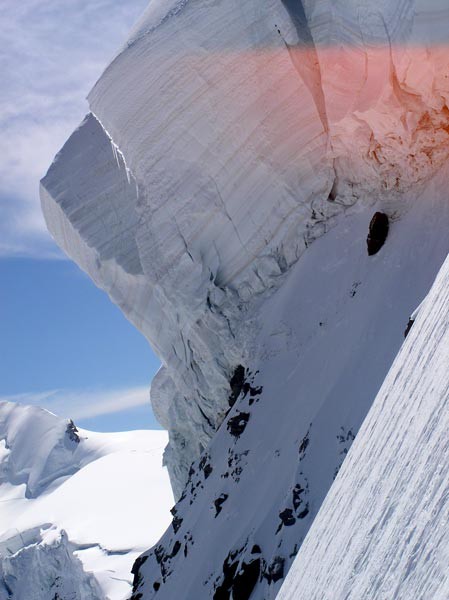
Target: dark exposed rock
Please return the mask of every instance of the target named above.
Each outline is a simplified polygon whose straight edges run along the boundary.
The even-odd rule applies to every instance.
[[[232,596],[233,600],[249,600],[250,597],[253,590],[260,577],[261,563],[261,559],[258,558],[247,563],[243,562],[243,563],[234,580],[232,588]]]
[[[216,589],[214,593],[213,600],[230,600],[231,596],[231,592],[230,589],[226,588],[224,584],[223,584],[216,588]]]
[[[249,405],[252,405],[255,401],[258,402],[260,396],[263,390],[263,386],[256,387],[250,386],[249,387],[249,394],[250,396],[249,401]]]
[[[178,553],[181,547],[181,542],[178,541],[180,540],[177,540],[174,545],[171,554],[169,555],[171,559],[172,558],[175,557]]]
[[[76,444],[80,443],[80,439],[78,430],[73,421],[74,420],[69,420],[69,421],[66,428],[66,433],[71,442],[75,442]]]
[[[183,520],[182,518],[178,516],[176,507],[172,507],[170,511],[173,516],[172,524],[174,532],[177,533],[180,528],[182,524]]]
[[[264,576],[269,583],[273,583],[283,578],[284,576],[284,569],[285,559],[280,556],[275,556],[270,564],[265,571]]]
[[[169,552],[160,544],[154,547],[152,552],[159,566],[162,579],[162,583],[166,583],[167,577],[171,575],[170,565],[171,561],[179,552],[183,544],[177,539],[174,544],[171,552]]]
[[[146,555],[141,555],[135,560],[131,570],[131,572],[133,575],[133,586],[132,590],[134,594],[140,585],[142,580],[142,575],[141,577],[140,570],[141,566],[145,563],[149,556]],[[136,600],[137,596],[133,596],[133,599]]]
[[[161,585],[160,582],[157,581],[153,583],[153,588],[156,592],[157,591],[159,590]]]
[[[172,523],[173,529],[176,534],[180,528],[182,524],[183,520],[181,517],[176,516],[176,517],[173,518]]]
[[[217,517],[222,510],[222,506],[227,499],[228,498],[228,494],[222,493],[214,502],[215,507],[216,511],[215,517]]]
[[[186,558],[188,554],[189,544],[192,546],[194,545],[194,542],[192,534],[189,532],[187,532],[184,536],[185,543],[184,546],[184,555]]]
[[[249,420],[250,414],[243,412],[239,412],[234,417],[230,418],[227,424],[227,428],[230,434],[235,437],[239,437],[244,431]]]
[[[289,555],[289,558],[294,558],[297,554],[299,549],[297,544],[296,543],[292,551]]]
[[[310,441],[310,426],[306,434],[302,440],[299,446],[299,450],[300,460],[301,462],[305,457],[307,448],[308,448]]]
[[[251,551],[251,554],[261,554],[261,549],[259,545],[258,544],[254,544]]]
[[[155,547],[154,552],[156,559],[157,563],[160,565],[165,557],[165,552],[162,546],[162,545],[159,544],[159,545]]]
[[[210,461],[210,457],[207,453],[201,459],[199,463],[199,470],[203,471],[205,479],[207,479],[213,471],[213,469],[209,461]]]
[[[258,371],[253,374],[245,369],[241,364],[235,370],[230,382],[231,394],[229,397],[229,405],[232,407],[240,396],[244,398],[249,395],[248,403],[251,405],[256,401],[257,401],[263,390],[263,386],[254,386],[253,383]]]
[[[284,526],[292,526],[296,521],[296,520],[293,514],[293,510],[289,508],[288,508],[278,514]]]
[[[345,428],[341,426],[340,430],[342,431],[337,436],[337,440],[338,440],[340,444],[344,444],[349,441],[349,446],[355,438],[355,436],[352,431],[351,429],[346,432]],[[347,452],[347,448],[345,453],[346,454]]]
[[[232,377],[229,383],[231,389],[231,393],[229,397],[229,404],[231,407],[234,405],[242,390],[245,379],[245,369],[242,365],[238,365],[235,369]]]
[[[296,484],[294,488],[292,493],[293,497],[293,506],[295,511],[297,511],[303,502],[301,497],[305,490],[300,484]]]
[[[243,467],[246,463],[245,458],[249,453],[249,450],[239,453],[233,452],[230,448],[228,451],[228,466],[230,471],[223,474],[222,477],[226,478],[230,476],[237,484],[240,480],[240,476],[243,471]]]
[[[297,513],[297,518],[300,519],[304,519],[309,513],[309,503],[307,502],[304,509],[301,512]]]
[[[260,577],[261,571],[261,558],[250,558],[250,560],[241,562],[241,555],[244,549],[243,547],[241,550],[230,552],[225,560],[223,564],[223,578],[220,584],[216,587],[213,598],[216,600],[231,600],[249,600],[256,584]]]
[[[369,227],[369,231],[367,239],[367,243],[368,255],[374,255],[382,248],[387,238],[389,230],[389,220],[387,214],[380,212],[376,212],[372,218]]]
[[[414,319],[410,318],[407,324],[406,328],[404,332],[404,338],[406,338],[412,327],[414,323]]]
[[[223,564],[223,579],[220,585],[215,590],[213,600],[230,600],[231,596],[232,587],[239,561],[235,560],[240,551],[231,551],[226,558]]]

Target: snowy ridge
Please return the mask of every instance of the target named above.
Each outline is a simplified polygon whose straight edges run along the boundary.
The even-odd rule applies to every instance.
[[[445,262],[411,329],[409,334],[384,383],[331,490],[323,504],[278,596],[279,600],[331,598],[335,600],[368,598],[375,600],[397,599],[444,600],[449,596],[449,537],[447,531],[449,471],[448,461],[449,453],[448,431],[449,427],[449,257]]]
[[[172,500],[168,478],[161,465],[163,448],[168,438],[164,431],[100,434],[77,429],[74,424],[37,407],[1,402],[0,410],[0,600],[47,600],[55,598],[86,600],[125,600],[130,594],[132,576],[130,572],[134,560],[149,543],[154,543],[169,521],[168,509]]]
[[[26,484],[26,497],[31,498],[38,496],[42,491],[58,478],[74,474],[81,466],[86,457],[80,458],[79,445],[80,439],[72,423],[59,419],[47,411],[41,411],[37,416],[35,408],[12,403],[2,403],[0,413],[0,442],[3,442],[1,458],[0,484],[5,483],[16,485]],[[38,447],[40,452],[35,453]]]

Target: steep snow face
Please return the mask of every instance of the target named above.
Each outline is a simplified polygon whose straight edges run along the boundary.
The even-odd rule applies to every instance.
[[[162,452],[167,440],[166,432],[147,431],[112,434],[100,434],[77,429],[73,423],[36,407],[3,402],[0,406],[0,599],[21,598],[32,600],[75,597],[81,600],[123,600],[130,595],[132,575],[130,571],[134,560],[150,544],[155,542],[169,522],[169,510],[172,500],[168,476],[162,466]]]
[[[449,257],[421,308],[413,326],[382,387],[367,418],[290,571],[279,595],[279,600],[332,598],[336,600],[368,598],[375,600],[391,598],[404,599],[443,600],[449,597],[449,538],[447,530],[449,471],[448,458],[449,402]]]
[[[281,288],[263,303],[256,315],[250,315],[256,336],[250,348],[251,361],[239,385],[233,381],[238,398],[205,453],[191,466],[189,482],[173,513],[173,523],[160,542],[140,559],[134,598],[206,598],[229,600],[234,597],[274,599],[287,573],[403,341],[408,319],[427,293],[448,252],[449,207],[445,186],[449,173],[447,166],[416,196],[413,207],[399,219],[392,221],[386,243],[374,257],[367,254],[366,236],[373,209],[342,217],[332,230],[313,243],[287,275]],[[334,597],[324,593],[320,598]]]
[[[207,445],[229,409],[230,380],[237,366],[251,364],[251,345],[257,333],[248,320],[259,304],[284,282],[284,275],[314,240],[326,232],[343,216],[374,205],[396,218],[406,213],[416,197],[416,192],[446,160],[449,150],[449,56],[446,50],[448,11],[444,1],[413,0],[409,2],[319,1],[270,0],[266,2],[154,0],[124,47],[88,96],[92,112],[72,136],[42,182],[42,204],[48,226],[58,243],[111,297],[146,336],[164,363],[152,385],[152,403],[161,423],[169,430],[170,442],[166,457],[176,495],[181,495],[190,465]]]

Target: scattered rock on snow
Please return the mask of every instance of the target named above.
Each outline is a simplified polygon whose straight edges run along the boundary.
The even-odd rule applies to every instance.
[[[274,583],[284,577],[284,569],[285,559],[280,556],[275,556],[270,564],[267,568],[264,574],[265,577],[269,583]]]
[[[214,502],[214,504],[216,511],[215,517],[217,517],[221,511],[222,510],[222,506],[227,499],[228,498],[228,494],[222,493]]]
[[[230,434],[235,437],[239,437],[244,431],[249,420],[250,414],[243,412],[238,412],[234,417],[230,418],[227,424],[227,428]]]
[[[289,526],[293,525],[296,521],[295,517],[293,515],[293,510],[289,508],[288,508],[278,514],[284,526]]]
[[[242,365],[238,365],[235,369],[232,377],[229,383],[231,389],[231,393],[229,397],[229,404],[232,408],[239,396],[242,390],[245,379],[245,369]]]

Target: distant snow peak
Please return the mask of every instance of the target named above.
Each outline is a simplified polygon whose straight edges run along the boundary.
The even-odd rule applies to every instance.
[[[36,407],[26,406],[16,403],[0,402],[0,440],[4,440],[7,453],[2,462],[2,468],[0,472],[0,483],[7,483],[15,485],[26,484],[26,496],[30,498],[37,497],[58,478],[74,474],[80,467],[77,450],[80,440],[77,429],[72,421],[60,419],[48,411]]]
[[[0,574],[0,600],[124,600],[130,596],[132,577],[130,568],[142,549],[155,542],[170,521],[169,508],[173,502],[168,476],[162,466],[162,453],[168,437],[161,431],[142,431],[103,434],[79,430],[71,420],[62,419],[44,409],[3,401],[0,405]]]

